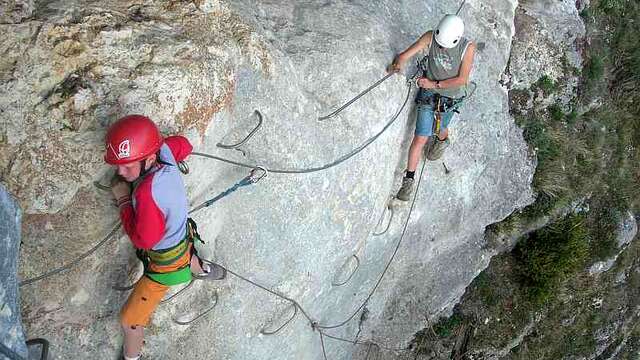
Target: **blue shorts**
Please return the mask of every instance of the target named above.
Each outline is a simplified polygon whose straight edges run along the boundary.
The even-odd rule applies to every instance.
[[[424,136],[430,136],[434,135],[434,112],[430,106],[423,105],[419,105],[417,111],[417,117],[416,124],[415,135]],[[452,110],[447,112],[442,112],[441,115],[440,130],[441,132],[448,128],[449,125],[455,114]]]
[[[431,105],[419,104],[417,106],[417,114],[415,135],[424,136],[430,136],[434,135],[434,111]],[[453,110],[457,107],[455,107],[440,113],[441,117],[440,130],[441,132],[447,129],[455,114]],[[419,103],[421,98],[425,98],[434,94],[431,91],[420,89],[417,101]]]

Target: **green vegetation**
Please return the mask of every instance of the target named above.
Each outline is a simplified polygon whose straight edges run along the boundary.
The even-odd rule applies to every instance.
[[[551,105],[547,108],[549,112],[551,119],[557,122],[561,122],[565,117],[565,115],[561,107],[557,104],[552,104],[554,105]]]
[[[515,250],[515,255],[522,265],[519,269],[523,285],[527,288],[527,292],[532,302],[542,304],[548,300],[552,292],[563,280],[577,271],[582,269],[589,255],[589,247],[588,232],[585,225],[585,219],[583,215],[571,215],[562,220],[535,232],[519,242]]]
[[[603,76],[604,72],[604,59],[597,55],[592,55],[588,60],[585,65],[583,71],[584,76],[587,84],[592,84],[593,82],[601,80]]]
[[[558,83],[551,78],[547,75],[546,74],[542,76],[538,79],[538,80],[533,86],[538,88],[542,90],[543,94],[546,96],[556,91],[558,87]]]
[[[453,315],[447,318],[443,317],[439,319],[439,321],[434,325],[433,329],[436,334],[440,337],[450,337],[454,332],[463,322],[463,317],[458,313],[454,311]]]
[[[533,185],[537,196],[536,201],[520,213],[512,216],[528,221],[532,221],[573,203],[584,202],[587,208],[592,209],[586,214],[585,224],[590,234],[590,252],[592,260],[601,260],[615,253],[615,241],[616,226],[627,209],[638,209],[640,168],[640,120],[640,55],[640,2],[625,0],[608,0],[594,3],[586,12],[596,21],[595,28],[612,28],[611,32],[597,32],[587,52],[582,77],[583,90],[577,98],[570,113],[566,115],[561,106],[557,104],[516,115],[517,123],[524,129],[523,136],[538,159]],[[557,90],[558,83],[543,75],[532,87],[532,91],[541,88],[546,95]],[[594,97],[604,99],[600,107],[581,115],[576,109],[591,103]]]

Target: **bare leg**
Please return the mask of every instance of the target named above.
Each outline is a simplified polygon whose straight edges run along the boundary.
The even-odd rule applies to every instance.
[[[143,345],[144,335],[144,326],[134,326],[134,327],[122,324],[123,331],[124,335],[124,355],[128,358],[135,358],[139,356]]]
[[[407,170],[410,171],[416,171],[417,166],[420,159],[421,153],[423,148],[430,138],[426,136],[415,135],[411,144],[409,151]]]

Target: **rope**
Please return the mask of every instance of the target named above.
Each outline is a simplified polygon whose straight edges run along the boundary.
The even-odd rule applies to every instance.
[[[192,214],[202,209],[210,206],[221,199],[229,195],[237,190],[241,187],[247,186],[256,183],[264,178],[268,177],[268,171],[263,167],[258,166],[253,169],[250,174],[229,188],[222,192],[216,196],[202,203],[189,211],[189,214]],[[261,175],[257,175],[258,171],[262,171]]]
[[[411,87],[408,83],[407,92],[404,101],[399,109],[380,131],[368,139],[363,143],[349,152],[339,157],[335,160],[329,163],[323,165],[307,168],[286,168],[282,169],[272,168],[263,168],[271,173],[288,174],[303,174],[316,172],[328,169],[338,165],[348,160],[362,151],[379,138],[397,119],[407,105],[411,91]],[[241,167],[252,168],[256,168],[258,165],[245,163],[205,153],[195,152],[191,154],[216,160]]]
[[[466,2],[466,0],[463,0],[456,13],[456,15],[460,15],[459,14],[464,6]]]
[[[393,348],[378,344],[372,341],[364,342],[341,338],[327,333],[322,329],[335,329],[343,326],[355,317],[355,316],[368,302],[376,291],[387,272],[390,266],[393,262],[403,240],[407,230],[409,221],[415,206],[418,191],[420,187],[426,163],[426,160],[423,160],[418,181],[409,212],[400,237],[389,260],[374,287],[361,305],[344,321],[336,325],[321,325],[316,322],[312,318],[296,300],[287,296],[270,289],[265,286],[242,275],[222,265],[217,264],[222,268],[229,273],[246,282],[290,303],[298,309],[309,322],[313,330],[318,330],[320,338],[324,359],[327,360],[324,338],[325,336],[332,339],[351,343],[355,345],[374,345],[380,348],[391,351],[406,351],[408,348]],[[295,317],[297,310],[293,316],[273,332],[260,332],[266,335],[275,335],[288,325]]]

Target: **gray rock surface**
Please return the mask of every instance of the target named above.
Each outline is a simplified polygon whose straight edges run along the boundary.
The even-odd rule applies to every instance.
[[[511,74],[511,87],[515,89],[527,88],[539,79],[542,75],[546,75],[555,80],[569,76],[572,68],[582,69],[582,40],[585,34],[585,28],[576,8],[576,1],[570,0],[525,0],[519,2],[516,24],[517,37],[512,50],[510,62]],[[575,89],[570,89],[569,94],[575,94]],[[569,84],[575,87],[577,83]]]
[[[102,162],[102,137],[108,124],[122,115],[137,111],[152,116],[166,133],[181,132],[191,139],[197,150],[273,167],[304,167],[327,163],[379,131],[404,100],[405,80],[396,75],[333,120],[322,122],[316,120],[375,81],[394,56],[435,25],[444,13],[456,11],[458,2],[396,1],[360,2],[208,1],[190,2],[159,1],[133,5],[125,1],[80,2],[64,1],[37,5],[34,18],[16,25],[0,25],[8,36],[0,40],[4,56],[0,66],[0,105],[4,111],[0,159],[4,183],[15,193],[26,210],[20,275],[25,280],[73,259],[99,241],[118,219],[108,195],[93,188],[92,181],[103,179],[107,171]],[[469,1],[463,11],[469,36],[480,44],[472,77],[479,87],[451,128],[452,144],[441,161],[428,163],[403,242],[377,291],[366,306],[367,312],[328,334],[364,341],[374,340],[392,347],[404,347],[427,317],[433,318],[451,309],[476,274],[486,267],[493,253],[483,245],[484,228],[532,201],[530,185],[534,167],[519,129],[510,118],[506,90],[498,82],[509,58],[516,1]],[[271,176],[254,187],[245,188],[194,216],[207,242],[203,252],[220,263],[298,301],[313,320],[321,324],[340,323],[365,300],[392,255],[408,215],[409,204],[399,205],[387,234],[372,236],[389,196],[397,190],[415,120],[412,104],[402,112],[398,121],[370,147],[346,163],[320,173]],[[260,335],[260,329],[277,327],[289,313],[289,303],[232,276],[217,284],[196,284],[187,294],[159,308],[147,333],[146,353],[152,358],[283,359],[322,359],[319,336],[301,314],[276,336]],[[132,281],[135,262],[128,240],[121,235],[72,270],[23,289],[23,317],[30,335],[48,337],[57,359],[79,356],[113,358],[121,345],[117,314],[127,295],[111,289],[111,285]],[[193,156],[186,182],[193,204],[205,200],[246,175],[246,170]],[[170,317],[207,306],[217,292],[220,303],[206,319],[187,328],[172,324]],[[365,358],[362,347],[325,338],[326,352],[330,359]],[[242,138],[255,123],[254,108],[264,113],[265,125],[240,151],[216,149],[216,142],[232,143]],[[345,286],[333,286],[331,280],[348,278],[354,254],[361,263]]]
[[[20,233],[21,213],[14,199],[9,195],[4,187],[0,183],[0,247],[2,256],[0,258],[0,301],[2,305],[0,309],[0,328],[2,335],[0,342],[11,351],[19,356],[26,357],[27,351],[20,313],[19,294],[17,279],[18,259],[18,252],[20,244]],[[4,359],[3,352],[0,348],[0,359]]]
[[[0,0],[0,24],[13,23],[18,23],[31,16],[34,10],[34,0]]]

